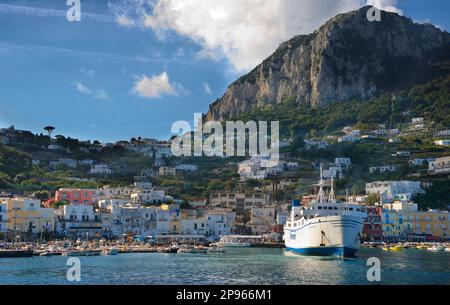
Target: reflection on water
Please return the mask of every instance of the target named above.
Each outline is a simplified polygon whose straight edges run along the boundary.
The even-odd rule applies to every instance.
[[[369,257],[378,257],[381,261],[382,273],[382,284],[450,284],[450,253],[435,253],[419,250],[406,250],[399,252],[388,252],[376,249],[362,249],[356,259],[343,259],[328,257],[308,257],[280,249],[250,249],[230,249],[226,253],[204,254],[163,254],[159,253],[137,254],[124,254],[116,256],[86,257],[81,258],[81,284],[252,284],[370,284],[366,278],[367,267],[366,262]],[[72,284],[66,281],[66,273],[69,267],[66,266],[67,257],[34,257],[32,258],[0,259],[0,284]]]

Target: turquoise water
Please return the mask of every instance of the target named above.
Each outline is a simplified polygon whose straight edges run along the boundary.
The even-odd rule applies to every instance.
[[[166,254],[158,253],[136,254],[122,254],[115,256],[81,257],[81,284],[371,284],[367,281],[366,274],[368,269],[366,265],[368,257],[378,257],[381,262],[381,284],[450,284],[450,252],[435,253],[422,250],[406,250],[399,252],[388,252],[377,249],[363,249],[358,252],[358,259],[346,260],[334,258],[306,257],[279,249],[231,249],[227,253],[205,254]],[[34,257],[24,258],[0,259],[0,284],[73,284],[67,281],[66,276],[69,266],[66,266],[67,257]]]

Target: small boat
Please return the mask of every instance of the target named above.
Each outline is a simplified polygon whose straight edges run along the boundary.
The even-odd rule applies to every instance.
[[[177,251],[178,254],[189,253],[196,254],[203,253],[207,253],[209,249],[203,246],[196,246],[182,245]]]
[[[391,251],[397,252],[402,250],[404,249],[400,246],[393,246],[388,249]]]
[[[103,249],[102,253],[105,255],[117,255],[119,252],[120,251],[116,248],[107,248]]]
[[[74,249],[72,250],[67,250],[67,251],[63,253],[63,255],[68,256],[73,256],[71,257],[78,256],[99,256],[102,252],[102,250],[98,249]]]
[[[423,250],[427,250],[427,247],[422,245],[418,245],[420,246],[416,246],[416,249]]]
[[[17,250],[1,249],[0,252],[0,258],[13,258],[28,257],[32,257],[33,255],[33,251],[31,250]]]
[[[434,245],[433,247],[429,247],[428,250],[428,251],[437,252],[443,252],[447,249],[443,246]]]
[[[450,247],[446,247],[445,250],[445,252],[450,252]]]
[[[210,253],[224,253],[225,251],[225,249],[221,247],[215,246],[211,246],[209,247],[207,252]]]

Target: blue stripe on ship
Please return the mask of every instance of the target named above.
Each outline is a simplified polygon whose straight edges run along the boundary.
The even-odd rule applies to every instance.
[[[354,258],[356,255],[357,249],[346,247],[321,247],[299,248],[291,248],[287,247],[286,249],[290,251],[291,251],[305,255],[318,256],[336,256],[341,257]]]
[[[331,221],[332,225],[349,224],[347,225],[353,224],[362,225],[362,223],[354,220],[331,220],[329,221],[323,221],[311,223],[306,224],[299,228],[284,228],[291,231],[297,231],[302,229],[308,226],[317,224],[326,223],[330,223]]]

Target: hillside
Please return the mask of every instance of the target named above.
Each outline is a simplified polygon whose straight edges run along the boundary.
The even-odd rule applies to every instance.
[[[330,20],[312,34],[298,36],[280,45],[273,55],[249,73],[230,85],[224,96],[212,104],[206,116],[207,120],[215,119],[236,118],[256,108],[263,108],[269,105],[275,105],[292,100],[291,107],[303,105],[322,106],[335,102],[354,100],[367,100],[383,94],[409,88],[414,85],[431,81],[440,76],[450,75],[450,35],[429,24],[416,24],[410,19],[393,13],[383,12],[381,22],[368,22],[366,15],[368,7],[364,7],[358,10],[336,16]]]
[[[435,80],[425,84],[417,85],[408,90],[385,94],[367,101],[355,100],[357,99],[341,102],[333,102],[326,106],[316,107],[309,105],[297,105],[295,100],[288,99],[277,105],[270,105],[263,108],[256,109],[240,117],[243,121],[254,120],[268,121],[279,120],[283,137],[310,136],[331,133],[348,125],[354,125],[358,124],[361,129],[369,129],[383,123],[388,128],[392,128],[396,125],[409,123],[412,117],[423,117],[428,121],[433,123],[436,130],[450,126],[450,75]]]

